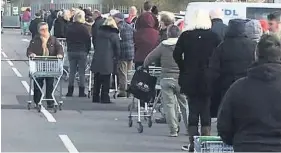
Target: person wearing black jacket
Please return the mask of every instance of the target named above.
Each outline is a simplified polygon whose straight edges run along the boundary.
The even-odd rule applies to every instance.
[[[101,27],[105,20],[101,15],[101,12],[97,10],[95,10],[93,14],[95,22],[94,23],[92,26],[92,30],[91,28],[92,34],[92,43],[95,48],[95,43],[98,32],[100,27]]]
[[[281,46],[280,39],[273,35],[263,35],[257,46],[257,61],[248,70],[247,76],[238,80],[233,84],[231,86],[224,97],[219,111],[217,123],[218,135],[222,138],[223,142],[229,145],[233,145],[234,151],[237,152],[281,152],[281,145],[280,141],[281,135],[281,105],[280,101],[281,97],[280,90],[281,92]]]
[[[70,21],[70,12],[68,10],[64,10],[62,16],[60,16],[55,20],[54,27],[54,36],[58,38],[65,38],[66,36],[67,29]]]
[[[68,28],[66,35],[66,39],[67,45],[68,55],[70,66],[69,83],[67,96],[69,97],[73,96],[74,84],[75,76],[78,66],[79,80],[79,97],[85,97],[86,95],[84,89],[85,91],[85,71],[87,58],[87,54],[88,54],[91,48],[91,39],[88,31],[86,26],[84,25],[85,21],[85,13],[81,10],[80,10],[75,13],[73,20],[75,22],[71,24]]]
[[[116,66],[115,61],[117,61],[120,53],[120,42],[119,31],[116,23],[112,17],[108,17],[104,22],[97,34],[96,44],[91,66],[91,69],[94,74],[94,81],[93,102],[96,103],[100,102],[103,103],[110,103],[109,91],[110,87],[110,77],[111,75],[114,71],[114,66]]]
[[[234,82],[242,77],[245,77],[247,73],[247,68],[253,63],[255,59],[255,55],[256,43],[246,36],[245,31],[245,26],[248,21],[241,19],[234,19],[229,21],[228,28],[224,40],[216,49],[214,53],[210,59],[209,67],[211,80],[213,86],[212,89],[218,91],[220,94],[220,98],[216,99],[217,100],[213,99],[211,106],[211,112],[213,117],[217,117],[217,112],[220,105],[221,99],[224,95],[233,82]]]
[[[44,21],[41,19],[41,14],[39,13],[35,13],[35,19],[32,20],[29,26],[29,31],[31,32],[32,38],[32,39],[37,35],[39,34],[38,29],[39,22],[40,23]]]

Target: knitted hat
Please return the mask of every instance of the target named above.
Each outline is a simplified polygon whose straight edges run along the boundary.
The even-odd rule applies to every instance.
[[[259,41],[263,33],[263,32],[260,22],[257,20],[250,20],[246,23],[245,28],[245,32],[247,36],[248,37],[253,40],[257,42]]]
[[[257,55],[259,59],[270,61],[280,61],[281,57],[281,40],[277,37],[274,35],[266,34],[262,36],[257,46]]]

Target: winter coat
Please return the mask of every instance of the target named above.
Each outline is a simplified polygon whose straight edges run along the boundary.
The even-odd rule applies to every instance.
[[[57,12],[53,11],[51,13],[47,18],[47,22],[49,29],[50,32],[52,28],[55,20],[56,18],[56,13]]]
[[[129,18],[125,18],[125,21],[134,28],[135,28],[135,25],[138,18],[137,16],[133,17],[132,19],[128,17]]]
[[[210,66],[209,64],[210,74],[211,80],[217,84],[213,84],[213,88],[220,91],[222,97],[233,82],[234,82],[242,77],[246,76],[247,72],[247,68],[253,63],[255,59],[255,55],[256,43],[249,38],[245,35],[245,26],[246,22],[243,20],[236,19],[230,21],[229,24],[228,30],[225,37],[224,41],[218,46],[210,60]],[[217,108],[220,105],[218,104]]]
[[[280,101],[281,97],[280,90],[281,92],[281,63],[279,62],[272,63],[266,62],[258,62],[249,69],[246,77],[237,81],[230,87],[223,100],[219,111],[217,123],[218,134],[226,144],[233,145],[235,152],[281,152],[281,145],[280,141],[281,135],[281,105]]]
[[[66,35],[66,39],[68,52],[86,52],[88,53],[90,51],[91,47],[91,39],[88,31],[86,27],[83,23],[74,22],[68,26],[67,34]]]
[[[173,56],[176,63],[178,64],[180,71],[179,85],[181,86],[181,91],[189,96],[210,96],[210,86],[207,74],[209,60],[214,50],[218,45],[220,41],[219,37],[213,32],[209,29],[204,30],[202,29],[190,29],[190,30],[183,32],[179,38],[174,51]]]
[[[211,30],[219,36],[220,40],[223,40],[225,35],[225,33],[227,29],[227,25],[224,24],[222,20],[223,19],[216,19],[218,18],[210,20],[212,21],[212,26]]]
[[[22,20],[20,21],[25,22],[30,22],[31,20],[31,13],[29,11],[25,11],[22,16]]]
[[[84,24],[86,27],[90,36],[92,37],[92,28],[93,22],[85,22]]]
[[[156,17],[151,13],[149,12],[145,12],[140,16],[136,22],[136,32],[134,36],[135,46],[135,56],[134,61],[137,62],[143,62],[146,57],[159,43],[159,33],[158,29],[155,28],[158,27],[158,21]]]
[[[49,56],[65,55],[64,54],[63,49],[61,45],[57,39],[56,37],[52,36],[51,35],[47,43],[47,47],[49,51]],[[31,40],[29,45],[27,49],[27,53],[26,54],[28,58],[29,56],[29,55],[33,53],[37,55],[38,56],[42,56],[43,54],[42,41],[40,37],[40,36],[37,35],[34,39]]]
[[[134,44],[134,34],[135,30],[128,24],[124,21],[122,21],[118,23],[118,28],[120,32],[120,47],[121,51],[120,53],[119,60],[128,61],[132,61],[134,58],[134,51],[135,53]]]
[[[95,41],[100,27],[101,27],[105,20],[104,18],[100,16],[101,17],[97,17],[95,20],[94,25],[93,23],[91,31],[92,33],[92,41],[94,48],[95,46]]]
[[[263,33],[263,31],[260,23],[259,20],[250,20],[246,23],[245,28],[245,33],[247,36],[247,37],[251,39],[257,43],[258,43],[258,42],[260,39]]]
[[[36,37],[35,36],[39,34],[38,29],[38,24],[44,21],[39,17],[37,18],[36,18],[33,20],[31,22],[29,26],[29,30],[31,33],[32,34],[32,38]]]
[[[162,68],[161,71],[161,78],[171,78],[178,79],[179,75],[179,70],[178,66],[173,59],[173,52],[175,48],[178,38],[170,38],[166,40],[165,40],[158,45],[145,59],[144,63],[144,67],[148,67],[150,65],[154,62],[158,62],[160,59]]]
[[[117,29],[107,26],[101,26],[99,31],[98,32],[96,42],[95,50],[92,61],[91,68],[92,72],[95,73],[99,73],[103,75],[108,75],[112,73],[113,73],[114,67],[115,65],[116,67],[116,62],[118,59],[120,52],[120,41],[119,32]]]
[[[167,28],[163,29],[162,28],[159,32],[159,37],[160,41],[158,42],[161,42],[167,39],[168,38],[167,33]]]
[[[65,20],[64,19],[63,17],[59,17],[59,18],[55,20],[54,27],[54,36],[56,36],[58,38],[65,38],[66,36],[67,29],[69,24],[69,22]]]

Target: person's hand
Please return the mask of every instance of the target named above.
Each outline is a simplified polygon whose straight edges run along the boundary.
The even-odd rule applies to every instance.
[[[63,58],[63,55],[59,54],[58,53],[57,58],[61,58],[59,59]]]
[[[36,57],[36,54],[32,53],[28,56],[33,58]]]

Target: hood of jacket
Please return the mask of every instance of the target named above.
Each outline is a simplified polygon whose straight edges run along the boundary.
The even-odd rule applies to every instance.
[[[245,32],[248,38],[249,38],[257,42],[259,41],[263,33],[263,32],[260,22],[257,20],[251,20],[247,22],[245,26]]]
[[[257,79],[265,82],[269,82],[274,81],[281,78],[281,61],[279,62],[260,62],[254,63],[250,69],[248,71],[248,77],[251,78]]]
[[[162,41],[162,44],[168,46],[172,46],[176,45],[176,44],[178,40],[178,38],[169,38],[166,40]]]
[[[245,26],[247,21],[242,19],[232,19],[234,20],[230,20],[228,26],[225,37],[247,37],[245,33]]]

